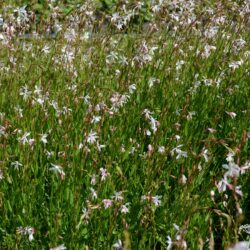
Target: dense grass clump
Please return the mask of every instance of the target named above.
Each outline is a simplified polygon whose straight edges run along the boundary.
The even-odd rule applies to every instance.
[[[248,249],[250,226],[249,208],[250,204],[249,186],[250,182],[250,99],[250,65],[249,61],[250,51],[249,6],[248,1],[147,1],[143,2],[89,1],[83,4],[72,1],[47,1],[20,6],[24,2],[6,1],[0,12],[0,249],[208,249]]]

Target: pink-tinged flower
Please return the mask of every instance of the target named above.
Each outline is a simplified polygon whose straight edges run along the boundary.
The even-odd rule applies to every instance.
[[[122,205],[120,211],[121,209],[121,213],[127,214],[129,211],[129,207],[128,209],[129,203],[125,203],[127,204]]]
[[[224,175],[225,178],[229,177],[234,178],[232,177],[237,177],[235,178],[239,177],[240,173],[241,170],[239,166],[232,161],[231,161],[227,164],[223,164],[222,167],[226,169],[227,169],[227,171]]]
[[[18,139],[24,146],[27,142],[28,144],[30,139],[27,137],[29,137],[31,133],[29,132],[25,132],[23,136],[18,138]]]
[[[234,112],[227,112],[226,110],[226,112],[233,120],[235,118],[237,114]]]
[[[101,180],[102,181],[103,181],[107,178],[106,177],[110,175],[105,168],[100,168]]]
[[[242,242],[238,242],[234,245],[227,249],[230,250],[249,250],[249,242],[247,241],[240,241]]]
[[[112,206],[113,202],[113,201],[109,199],[105,199],[102,201],[104,205],[105,210],[106,209]]]
[[[207,128],[207,131],[211,133],[215,133],[217,131],[215,129],[211,128]]]
[[[87,139],[87,143],[93,144],[97,141],[98,137],[96,133],[97,132],[93,132],[91,131],[89,135],[88,134],[86,141]]]

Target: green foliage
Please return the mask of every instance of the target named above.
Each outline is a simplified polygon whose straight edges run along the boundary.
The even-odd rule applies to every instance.
[[[162,28],[162,21],[166,10],[162,8],[159,16],[153,16],[149,1],[146,1],[127,26],[117,31],[111,22],[106,30],[93,32],[85,27],[86,16],[79,12],[77,1],[56,1],[60,7],[62,30],[55,37],[47,39],[44,34],[27,39],[14,35],[8,42],[0,44],[0,220],[0,249],[48,249],[63,244],[69,249],[110,249],[120,238],[125,249],[167,249],[169,235],[177,249],[199,249],[223,249],[240,240],[249,240],[249,236],[239,230],[240,225],[249,223],[249,171],[237,178],[228,178],[229,186],[222,192],[218,192],[218,185],[226,171],[222,166],[228,162],[228,154],[233,153],[234,163],[241,167],[249,162],[250,104],[248,96],[250,92],[249,75],[249,44],[244,45],[240,50],[235,50],[235,40],[241,37],[249,41],[249,33],[240,26],[230,26],[231,22],[221,26],[219,32],[211,38],[203,35],[210,24],[204,24],[199,32],[189,24],[183,28],[178,25],[176,31],[169,24],[169,29]],[[19,6],[27,4],[27,9],[36,11],[43,31],[53,23],[47,1],[16,2]],[[121,1],[94,1],[92,8],[104,16],[117,12],[122,13]],[[142,24],[154,20],[157,28],[152,31],[142,31]],[[75,38],[71,25],[76,15],[80,19]],[[29,233],[22,231],[26,227],[33,227],[35,239],[29,240]],[[207,45],[215,46],[207,57],[202,54]],[[241,186],[244,197],[236,194],[235,186]],[[134,9],[138,1],[129,1],[127,8]],[[106,199],[112,200],[112,206],[105,208]],[[244,61],[234,69],[229,64]],[[121,192],[122,198],[114,198],[116,192]],[[26,142],[23,136],[29,131]],[[90,37],[81,37],[87,32]]]

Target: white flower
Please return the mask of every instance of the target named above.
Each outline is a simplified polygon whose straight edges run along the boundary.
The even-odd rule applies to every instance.
[[[91,37],[91,33],[86,31],[86,33],[85,31],[81,37],[81,40],[86,41]]]
[[[23,86],[22,86],[19,91],[19,94],[24,97],[22,98],[26,101],[31,94],[33,92],[29,91],[29,90],[27,86],[27,85]]]
[[[113,244],[112,248],[113,246],[113,248],[121,250],[124,249],[122,245],[122,241],[119,239],[117,243]]]
[[[152,112],[147,109],[144,109],[143,113],[146,119],[150,119],[152,114]]]
[[[154,133],[157,131],[157,127],[159,123],[157,120],[152,117],[150,119],[151,130],[152,129]]]
[[[49,45],[45,45],[41,51],[45,54],[49,54],[50,50],[50,46]]]
[[[114,199],[116,201],[122,201],[124,199],[122,195],[122,191],[118,192],[115,192],[113,196],[112,195],[112,199]]]
[[[227,187],[228,183],[227,179],[224,177],[225,178],[221,179],[221,181],[216,185],[218,189],[219,193],[225,192]]]
[[[230,152],[229,154],[228,152],[227,159],[226,157],[227,162],[234,162],[234,158],[233,158],[235,154]]]
[[[233,120],[235,118],[237,114],[233,112],[227,112],[226,110],[226,112]]]
[[[159,146],[158,151],[160,154],[164,154],[165,152],[165,147],[163,146]]]
[[[183,145],[178,145],[177,147],[171,150],[171,152],[172,156],[175,152],[177,154],[176,159],[180,159],[182,157],[187,158],[188,156],[187,157],[187,152],[183,151],[180,149]]]
[[[236,48],[238,50],[242,48],[243,48],[246,43],[246,41],[241,38],[236,40],[235,40],[233,45],[235,49]]]
[[[35,232],[34,228],[30,227],[31,226],[27,226],[25,227],[19,227],[18,226],[17,231],[19,234],[28,235],[29,241],[32,241],[34,238],[34,236],[33,236]]]
[[[181,60],[179,61],[177,61],[176,66],[176,70],[177,70],[181,69],[182,65],[186,64],[185,63],[185,61]]]
[[[208,132],[211,133],[215,133],[217,131],[215,129],[211,128],[207,128]]]
[[[181,182],[183,185],[186,184],[187,180],[187,177],[183,174],[181,178]]]
[[[24,146],[26,143],[30,143],[29,142],[28,136],[29,137],[31,133],[29,132],[25,132],[23,136],[18,138],[18,139]]]
[[[92,199],[94,199],[92,200],[97,199],[98,196],[97,195],[96,191],[92,188],[90,188],[91,193],[92,195]]]
[[[83,96],[84,103],[88,105],[89,103],[90,105],[90,99],[91,99],[89,95],[85,95],[87,96]]]
[[[229,64],[229,68],[232,68],[234,70],[238,68],[244,63],[243,60],[239,60],[241,61],[235,61]]]
[[[96,183],[96,175],[94,173],[91,177],[91,185],[95,185]]]
[[[206,46],[205,44],[204,51],[202,54],[202,57],[207,58],[208,58],[213,50],[216,50],[216,47],[215,46],[211,46],[207,44]]]
[[[48,134],[42,134],[41,137],[41,141],[45,144],[47,144],[48,143],[47,138]]]
[[[247,233],[248,234],[250,234],[250,224],[244,224],[246,225],[241,225],[239,228],[240,231],[243,231]]]
[[[22,109],[18,106],[14,108],[16,109],[15,110],[18,114],[21,119],[23,116],[23,109]]]
[[[77,34],[76,36],[76,31],[73,29],[69,29],[65,32],[64,37],[67,41],[68,42],[74,42],[76,40]]]
[[[134,84],[133,84],[129,86],[129,92],[130,94],[134,93],[136,89],[136,85]]]
[[[190,111],[192,112],[188,112],[187,119],[188,120],[192,120],[192,117],[197,113],[194,111]]]
[[[94,143],[95,143],[98,138],[98,137],[96,133],[97,132],[93,132],[91,131],[89,135],[87,137],[87,143],[93,144]]]
[[[153,203],[157,206],[159,206],[161,203],[161,197],[163,196],[161,196],[155,195],[157,196],[153,196],[152,199]]]
[[[249,242],[247,241],[242,241],[240,242],[239,242],[234,245],[227,250],[248,250],[249,248]]]
[[[168,244],[167,250],[170,250],[172,246],[173,243],[172,240],[168,234],[167,239],[166,243]]]
[[[65,177],[65,173],[62,168],[61,166],[57,165],[51,163],[52,166],[49,170],[54,172],[60,174],[62,179]]]
[[[159,79],[157,79],[153,77],[152,76],[149,80],[148,84],[150,89],[151,88],[155,85],[155,84],[160,82]]]
[[[92,124],[96,124],[97,123],[101,120],[101,116],[93,116],[92,120],[91,121]]]
[[[50,250],[66,250],[67,249],[64,245],[63,243],[62,245],[56,246],[58,247],[50,248]]]
[[[111,205],[112,207],[113,201],[109,199],[105,199],[101,202],[103,202],[104,206],[105,209],[109,208]]]
[[[32,241],[34,239],[33,234],[34,233],[29,233],[29,241]]]
[[[129,203],[125,203],[127,204],[122,205],[120,210],[122,211],[120,212],[125,214],[129,212],[128,205],[129,207]]]
[[[210,194],[212,199],[214,199],[215,193],[212,189],[210,192]]]
[[[100,144],[97,142],[97,145],[96,145],[99,152],[101,152],[102,149],[106,147],[106,145]]]
[[[173,226],[178,232],[180,229],[180,227],[178,225],[174,223]]]
[[[179,135],[175,135],[176,142],[177,141],[179,141],[181,137]]]
[[[34,145],[35,141],[35,139],[29,139],[28,142],[29,145],[32,146]]]
[[[235,189],[235,191],[238,195],[243,196],[243,193],[241,189],[241,186],[236,186]]]
[[[102,181],[103,181],[107,178],[106,177],[110,175],[105,168],[100,168],[101,180]]]
[[[151,131],[150,130],[146,130],[146,134],[147,136],[151,136]]]
[[[223,164],[222,167],[228,170],[224,175],[225,178],[229,177],[234,178],[232,177],[237,177],[239,176],[241,171],[240,167],[236,164],[233,162],[231,161],[227,164]]]
[[[208,163],[208,152],[209,154],[208,149],[204,149],[202,153],[201,154],[204,158],[206,163],[207,161]]]
[[[152,11],[155,13],[160,11],[161,7],[160,5],[155,5],[153,6],[152,7]]]
[[[19,167],[24,165],[22,165],[22,164],[17,161],[13,162],[11,162],[11,166],[15,168],[17,170],[19,170]]]
[[[19,7],[14,10],[15,14],[16,12],[18,17],[17,18],[18,23],[24,22],[28,22],[29,21],[28,14],[26,10],[26,6],[21,6],[23,7]]]
[[[53,155],[54,157],[54,151],[51,151],[45,150],[45,153],[48,159],[52,157]]]

